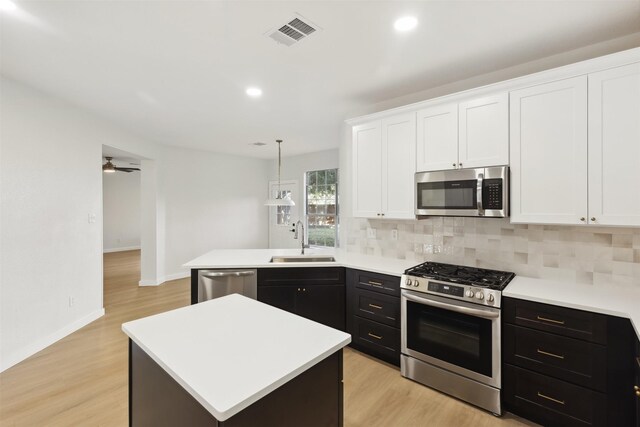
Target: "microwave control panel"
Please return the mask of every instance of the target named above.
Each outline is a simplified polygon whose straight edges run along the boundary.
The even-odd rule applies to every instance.
[[[503,209],[503,180],[499,178],[495,179],[485,179],[483,183],[483,208],[490,210],[499,210]]]

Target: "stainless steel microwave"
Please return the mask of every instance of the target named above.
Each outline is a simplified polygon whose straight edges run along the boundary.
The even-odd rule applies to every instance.
[[[508,166],[452,170],[429,172],[420,172],[415,174],[415,215],[419,218],[425,216],[461,216],[484,217],[509,217],[509,171]]]

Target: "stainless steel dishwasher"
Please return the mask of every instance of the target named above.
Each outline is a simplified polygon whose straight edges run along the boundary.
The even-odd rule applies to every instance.
[[[198,275],[198,302],[209,300],[231,294],[237,293],[257,300],[257,270],[253,269],[242,270],[199,270]]]

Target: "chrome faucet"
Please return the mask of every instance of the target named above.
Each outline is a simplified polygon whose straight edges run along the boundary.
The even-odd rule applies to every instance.
[[[301,228],[302,232],[301,233],[301,255],[305,254],[304,250],[309,247],[307,246],[309,245],[305,245],[304,225],[303,225],[302,221],[298,220],[295,225],[294,228],[294,239],[298,239],[299,237],[299,229]]]

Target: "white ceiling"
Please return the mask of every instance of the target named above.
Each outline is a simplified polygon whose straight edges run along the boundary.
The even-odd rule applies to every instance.
[[[275,138],[284,138],[283,154],[292,155],[338,147],[342,121],[364,106],[640,31],[640,1],[599,0],[537,1],[291,1],[25,1],[15,0],[20,10],[0,16],[0,71],[7,76],[76,103],[144,137],[165,144],[267,158],[276,157]],[[291,19],[296,12],[321,27],[321,31],[291,47],[280,46],[263,34]],[[409,13],[420,20],[417,29],[407,34],[394,33],[393,20]],[[248,98],[243,91],[248,85],[260,86],[265,94],[259,99]],[[270,143],[264,147],[251,146],[256,140]]]

